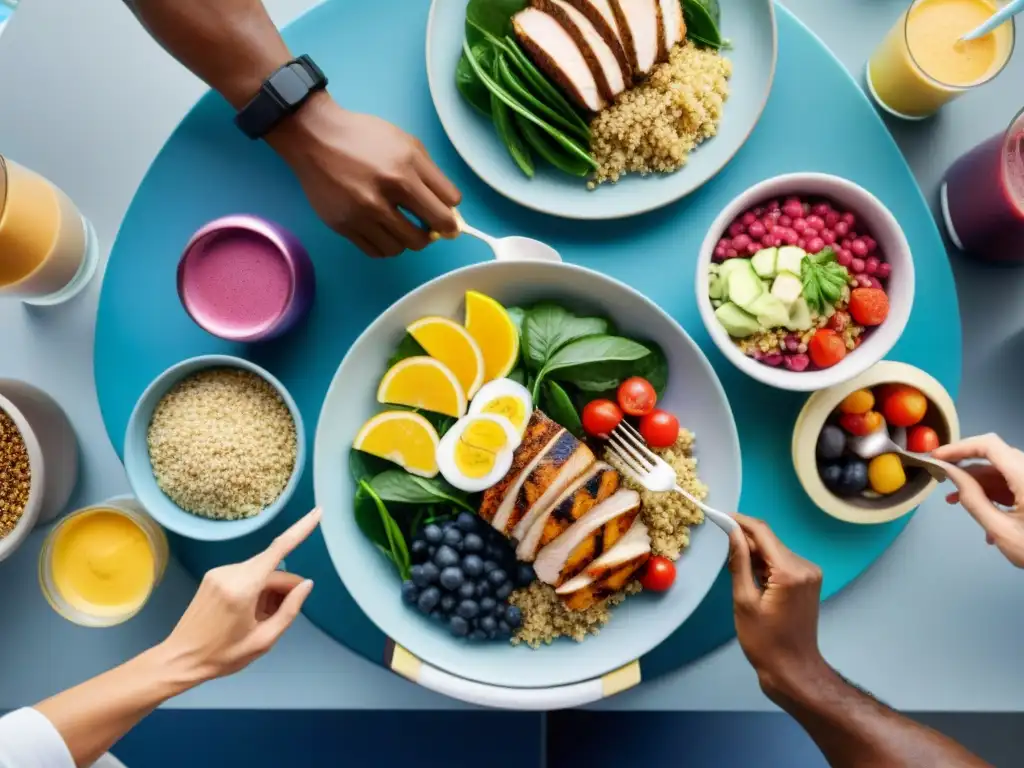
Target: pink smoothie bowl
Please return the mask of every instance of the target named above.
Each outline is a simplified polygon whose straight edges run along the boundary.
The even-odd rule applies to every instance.
[[[177,274],[177,290],[183,307],[195,323],[212,335],[231,341],[246,342],[264,341],[281,336],[302,321],[311,309],[315,293],[315,273],[308,252],[295,235],[280,225],[253,215],[236,214],[211,221],[195,233],[189,241],[179,262]]]

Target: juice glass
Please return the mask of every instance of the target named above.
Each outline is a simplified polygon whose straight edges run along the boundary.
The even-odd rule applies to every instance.
[[[949,237],[958,248],[980,259],[994,261],[1024,263],[1024,108],[1012,120],[1007,130],[983,142],[957,160],[948,170],[940,189],[941,208]]]
[[[880,107],[896,117],[914,120],[931,116],[943,105],[964,92],[990,81],[1003,70],[1013,51],[1015,39],[1015,27],[1012,19],[978,40],[959,42],[960,37],[974,29],[996,12],[1002,4],[989,0],[914,0],[880,44],[867,64],[866,81],[869,93]]]
[[[26,304],[51,305],[66,301],[79,293],[95,273],[98,261],[97,241],[92,227],[66,195],[43,177],[9,159],[0,157],[0,285],[0,298],[6,295],[22,299]]]
[[[143,607],[162,578],[168,561],[169,551],[166,534],[133,496],[115,498],[69,513],[56,524],[44,540],[39,561],[39,580],[43,594],[53,609],[66,619],[82,626],[107,627],[122,623],[136,615]]]

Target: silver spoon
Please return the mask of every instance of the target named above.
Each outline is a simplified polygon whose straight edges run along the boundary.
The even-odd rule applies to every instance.
[[[853,437],[848,440],[847,445],[854,454],[867,461],[885,453],[893,453],[899,455],[907,465],[923,467],[937,482],[944,482],[948,477],[947,463],[933,458],[926,454],[911,452],[903,448],[891,438],[887,426],[883,420],[882,425],[874,432],[865,436]]]
[[[496,260],[537,261],[560,262],[561,258],[558,252],[550,246],[538,240],[519,236],[513,236],[502,238],[496,238],[481,231],[467,224],[459,212],[454,211],[460,231],[479,239],[489,245],[494,253]]]

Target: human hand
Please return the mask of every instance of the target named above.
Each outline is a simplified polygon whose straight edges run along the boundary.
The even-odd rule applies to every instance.
[[[315,509],[277,537],[266,550],[243,562],[210,570],[206,573],[194,598],[177,625],[163,645],[170,658],[184,665],[190,678],[196,682],[232,674],[244,668],[269,650],[293,622],[314,584],[294,574],[275,570],[285,556],[292,552],[318,525],[322,513]]]
[[[1021,509],[1021,503],[1024,499],[1024,453],[1004,442],[997,434],[986,434],[939,447],[932,453],[933,457],[950,463],[949,477],[959,490],[947,496],[947,502],[951,504],[960,503],[985,530],[987,543],[997,547],[1009,561],[1018,567],[1024,568],[1024,513]],[[955,463],[969,459],[985,459],[988,463],[957,467]],[[998,509],[993,503],[1015,508],[1008,512]]]
[[[820,568],[788,550],[763,521],[736,514],[740,528],[730,534],[729,568],[732,574],[735,624],[740,645],[757,674],[762,688],[769,697],[776,701],[828,669],[818,649],[817,632],[822,574]]]
[[[346,111],[324,93],[308,101],[300,111],[267,138],[295,172],[314,210],[327,225],[344,236],[370,256],[378,257],[395,256],[407,249],[418,251],[430,244],[430,230],[452,238],[458,231],[453,209],[461,200],[461,194],[433,162],[421,142],[390,123],[374,116]],[[398,207],[421,219],[426,229],[411,222]]]

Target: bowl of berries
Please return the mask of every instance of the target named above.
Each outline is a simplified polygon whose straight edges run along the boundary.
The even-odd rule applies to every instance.
[[[959,422],[953,400],[939,382],[925,372],[901,362],[882,361],[848,383],[815,393],[808,399],[795,424],[792,443],[792,454],[797,476],[813,502],[827,514],[844,521],[859,524],[876,524],[892,521],[914,510],[938,485],[925,469],[905,463],[897,452],[866,456],[856,453],[854,440],[884,429],[900,449],[926,455],[941,445],[959,440]]]
[[[899,339],[909,318],[914,298],[914,265],[908,241],[892,213],[877,197],[853,182],[825,173],[795,173],[764,180],[738,196],[717,216],[703,243],[697,265],[696,290],[700,313],[713,341],[730,361],[753,378],[776,388],[798,391],[819,391],[853,379],[883,358]]]

